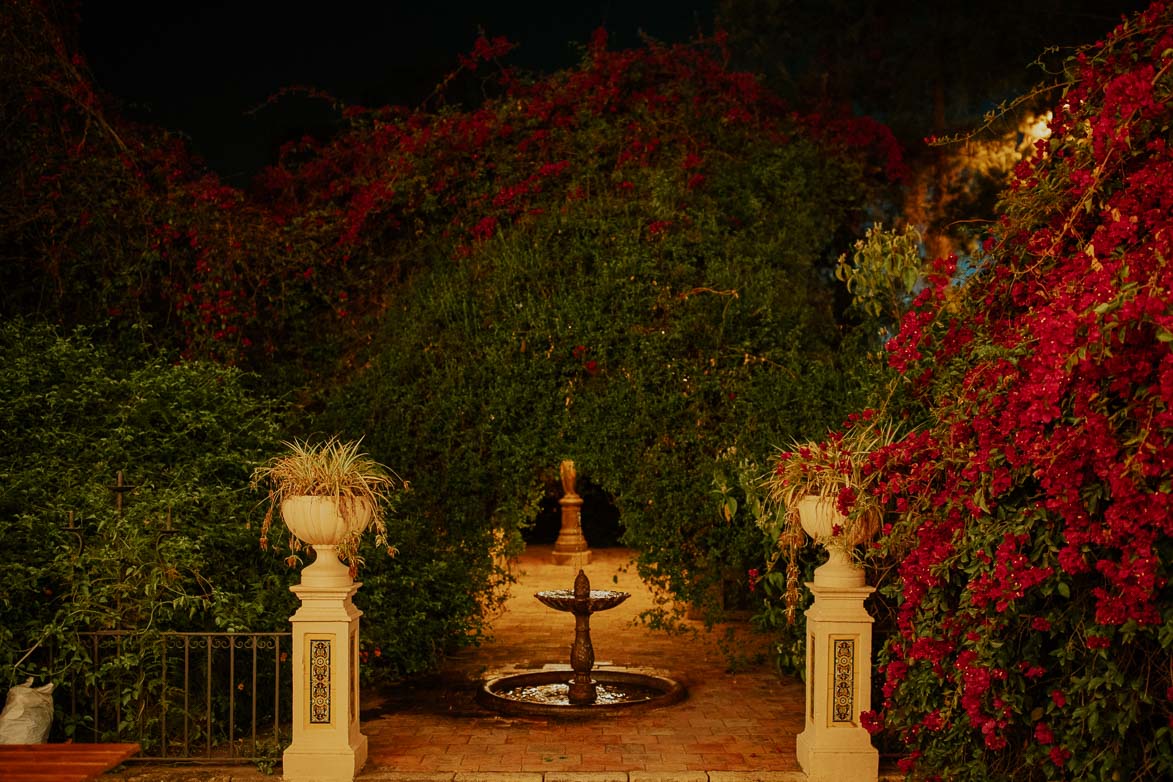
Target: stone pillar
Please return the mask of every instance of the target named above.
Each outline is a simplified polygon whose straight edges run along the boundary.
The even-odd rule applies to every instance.
[[[292,782],[351,782],[366,762],[368,738],[359,731],[359,619],[362,613],[352,604],[352,597],[362,584],[353,582],[346,567],[337,559],[332,546],[317,546],[316,560],[303,571],[301,583],[290,588],[301,601],[301,608],[291,617],[294,676],[292,742],[283,754],[283,779]]]
[[[561,524],[560,531],[553,550],[553,560],[555,564],[568,564],[578,568],[583,567],[591,562],[592,555],[581,528],[581,507],[584,501],[575,491],[576,474],[573,461],[565,460],[559,465],[565,495],[559,501],[561,508]]]
[[[860,723],[860,713],[871,708],[871,675],[872,619],[864,608],[864,601],[874,589],[866,586],[823,586],[817,574],[815,582],[806,584],[814,596],[814,603],[805,613],[807,620],[806,658],[807,662],[805,730],[796,738],[797,758],[809,782],[875,782],[878,777],[878,752],[871,744],[870,736]]]

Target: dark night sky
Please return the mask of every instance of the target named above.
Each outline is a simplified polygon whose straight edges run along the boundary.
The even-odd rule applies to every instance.
[[[244,184],[250,171],[266,161],[281,141],[328,118],[323,107],[305,99],[289,99],[255,114],[247,113],[283,86],[301,85],[319,88],[348,101],[371,105],[418,105],[457,64],[457,55],[469,51],[480,27],[490,36],[503,35],[520,45],[508,58],[509,65],[550,71],[576,63],[576,45],[585,44],[594,28],[606,26],[614,46],[637,46],[640,31],[665,42],[679,42],[712,30],[714,0],[595,0],[583,3],[466,1],[426,2],[333,0],[305,6],[268,0],[216,0],[198,3],[85,1],[81,2],[81,44],[100,87],[119,97],[130,116],[188,134],[197,153],[234,184]]]
[[[123,100],[123,110],[131,117],[187,134],[195,152],[232,184],[245,185],[253,172],[272,159],[280,143],[308,132],[328,133],[336,117],[326,104],[304,97],[290,97],[250,114],[282,87],[303,86],[320,89],[352,104],[417,106],[458,63],[458,55],[469,52],[480,28],[491,37],[504,36],[520,46],[506,60],[512,66],[547,72],[574,65],[594,29],[606,26],[612,49],[638,46],[641,33],[671,44],[712,32],[717,0],[450,0],[439,2],[392,0],[335,0],[309,5],[263,0],[207,0],[195,3],[136,0],[80,0],[81,44],[100,87]],[[1143,7],[1146,0],[1040,0],[1020,6],[1015,0],[885,0],[877,4],[897,22],[919,34],[954,15],[966,25],[987,17],[1011,38],[1033,31],[1021,68],[1046,45],[1088,42],[1112,27],[1123,12]],[[985,36],[954,32],[949,45],[982,52],[994,42],[987,30]],[[852,3],[819,6],[820,0],[806,3],[825,24]]]

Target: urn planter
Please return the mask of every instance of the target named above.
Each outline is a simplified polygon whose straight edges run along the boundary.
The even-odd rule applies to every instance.
[[[307,495],[294,495],[281,501],[282,516],[291,534],[303,543],[315,549],[315,560],[302,570],[302,583],[321,586],[342,585],[351,581],[350,568],[341,561],[338,555],[338,547],[357,540],[369,524],[373,514],[373,505],[363,497],[342,497]]]
[[[863,570],[853,559],[851,550],[860,537],[849,529],[847,519],[837,508],[833,498],[819,495],[808,495],[798,500],[798,510],[800,522],[805,532],[828,551],[828,560],[814,571],[814,583],[819,586],[852,588],[865,586],[865,575]]]

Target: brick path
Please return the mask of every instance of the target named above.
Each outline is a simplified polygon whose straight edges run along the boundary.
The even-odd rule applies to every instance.
[[[690,694],[684,702],[660,709],[570,722],[501,716],[479,707],[473,699],[477,683],[488,673],[566,663],[573,635],[573,617],[548,609],[531,596],[538,590],[571,588],[576,569],[550,564],[550,546],[528,548],[517,563],[519,578],[504,612],[493,623],[494,639],[478,648],[466,650],[450,659],[441,673],[432,679],[364,696],[363,732],[369,736],[369,760],[360,779],[403,777],[471,779],[484,772],[507,772],[527,778],[543,772],[547,781],[570,772],[611,772],[619,778],[709,778],[703,772],[796,772],[795,736],[803,727],[803,687],[797,680],[780,679],[765,658],[730,672],[720,642],[727,630],[735,634],[734,650],[751,659],[766,643],[737,625],[707,633],[696,623],[697,633],[673,636],[632,623],[640,612],[653,606],[652,596],[628,564],[632,552],[622,549],[599,549],[586,571],[594,588],[630,591],[633,597],[614,609],[593,615],[591,625],[597,665],[650,668],[684,682]],[[780,773],[773,778],[793,778]]]

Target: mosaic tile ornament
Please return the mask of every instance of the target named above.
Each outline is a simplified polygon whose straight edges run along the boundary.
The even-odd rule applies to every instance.
[[[309,684],[310,700],[309,719],[310,724],[329,724],[331,717],[330,677],[331,651],[331,641],[327,639],[313,639],[308,642],[310,647]]]
[[[814,651],[816,647],[816,636],[811,633],[807,646],[807,674],[806,678],[808,690],[807,698],[806,698],[809,710],[809,718],[812,722],[815,718],[815,682]]]
[[[854,669],[855,639],[838,638],[832,640],[833,668],[832,723],[841,723],[854,724]]]

